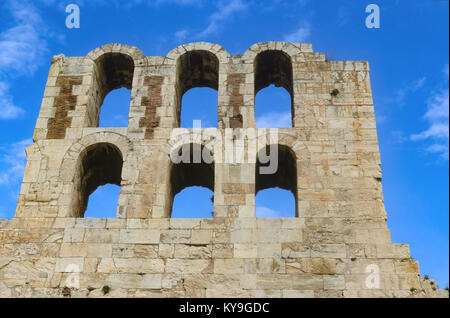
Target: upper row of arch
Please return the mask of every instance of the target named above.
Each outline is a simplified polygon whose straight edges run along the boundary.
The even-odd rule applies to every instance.
[[[242,56],[242,60],[252,62],[257,55],[262,52],[268,50],[274,50],[281,51],[292,57],[305,52],[312,53],[312,48],[311,44],[305,43],[273,42],[263,42],[252,45]],[[220,63],[229,63],[231,56],[227,50],[221,46],[217,44],[206,42],[194,42],[179,46],[172,50],[166,55],[165,64],[176,64],[178,57],[189,51],[198,50],[208,51],[216,55]],[[86,58],[95,61],[105,53],[120,53],[128,55],[133,59],[135,66],[145,66],[147,57],[141,50],[136,47],[120,44],[107,44],[95,49],[87,54]]]

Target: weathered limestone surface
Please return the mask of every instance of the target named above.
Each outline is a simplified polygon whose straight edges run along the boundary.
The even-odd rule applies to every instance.
[[[310,44],[267,42],[253,45],[245,54],[232,56],[216,43],[194,43],[181,46],[162,57],[145,55],[137,48],[116,44],[105,45],[82,57],[57,56],[53,59],[32,144],[27,149],[27,164],[15,216],[12,220],[0,220],[0,297],[448,297],[448,291],[438,289],[434,281],[420,276],[418,263],[410,257],[408,245],[391,243],[383,201],[380,160],[368,67],[368,62],[326,61],[323,54],[313,52]],[[290,160],[286,161],[282,172],[272,180],[255,178],[256,160],[230,164],[218,157],[225,149],[216,139],[210,145],[200,136],[197,143],[213,148],[214,163],[208,165],[176,170],[170,159],[172,133],[179,126],[182,95],[191,87],[206,86],[218,90],[218,128],[200,130],[203,135],[217,134],[225,140],[227,128],[255,128],[254,99],[256,92],[270,84],[286,87],[292,98],[293,129],[278,129],[278,143]],[[174,195],[183,187],[200,184],[214,191],[214,211],[211,219],[170,219],[170,213]],[[297,218],[255,219],[255,193],[272,182],[293,192],[297,202]],[[128,128],[97,128],[100,108],[106,93],[120,87],[132,88]],[[106,182],[121,185],[116,219],[83,219],[89,193]],[[286,176],[292,176],[293,182],[286,182]],[[104,286],[111,288],[104,294]]]

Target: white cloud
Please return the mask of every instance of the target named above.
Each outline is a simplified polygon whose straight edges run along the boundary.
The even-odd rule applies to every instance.
[[[18,183],[22,179],[26,163],[26,157],[25,148],[33,143],[32,139],[26,139],[16,143],[0,148],[0,160],[3,164],[2,171],[0,171],[0,185],[14,185]]]
[[[432,96],[431,97],[428,102],[428,109],[425,115],[425,118],[431,121],[434,121],[442,119],[447,119],[448,121],[449,115],[449,91],[450,90],[446,89]]]
[[[15,24],[1,33],[0,34],[0,74],[15,72],[14,75],[23,75],[33,73],[39,66],[47,50],[47,42],[43,37],[46,32],[45,26],[35,7],[27,2],[12,1],[8,1],[7,7]]]
[[[284,42],[288,42],[297,43],[305,42],[310,35],[311,33],[311,28],[309,23],[305,22],[296,30],[291,33],[286,35],[283,39]]]
[[[292,123],[291,114],[290,112],[280,113],[276,112],[272,112],[260,117],[255,118],[257,128],[288,128],[292,127]]]
[[[261,218],[278,218],[282,217],[282,214],[278,211],[262,206],[256,206],[255,210],[256,216],[256,217]]]
[[[430,126],[427,130],[420,132],[422,133],[412,135],[411,138],[413,140],[421,140],[431,138],[443,139],[448,141],[449,137],[449,91],[450,90],[446,89],[437,93],[436,93],[429,98],[427,102],[427,111],[423,118],[426,119],[430,122]]]
[[[263,12],[267,12],[275,10],[279,10],[280,11],[285,12],[286,15],[290,15],[295,12],[303,11],[305,6],[309,4],[310,0],[266,0],[264,1],[252,1],[252,5],[256,7]]]
[[[124,115],[116,115],[111,118],[104,120],[101,119],[101,125],[105,125],[107,127],[126,127],[128,124],[128,117]]]
[[[250,4],[246,3],[242,0],[223,0],[217,2],[217,8],[208,18],[209,22],[207,26],[203,31],[199,32],[192,30],[186,29],[182,29],[176,32],[174,36],[177,41],[183,41],[189,37],[202,38],[218,33],[225,23],[235,14],[239,12],[247,10]]]
[[[18,117],[25,112],[22,109],[14,104],[13,98],[9,92],[10,87],[8,83],[11,82],[14,77],[33,74],[39,67],[47,50],[47,41],[43,38],[47,31],[38,12],[34,6],[26,1],[22,1],[8,0],[5,5],[8,10],[12,24],[9,28],[5,28],[0,34],[0,119],[13,119]]]
[[[183,29],[181,30],[180,30],[175,33],[175,37],[177,41],[184,41],[188,36],[189,31],[187,29]]]
[[[394,132],[393,130],[391,134],[392,136],[391,142],[398,144],[401,144],[407,141],[408,139],[404,132],[399,130],[395,130]]]
[[[18,117],[24,113],[23,109],[15,105],[14,104],[12,96],[9,93],[9,86],[8,84],[4,82],[0,82],[0,120],[3,119],[13,119]]]
[[[411,136],[411,140],[415,141],[426,140],[431,140],[432,144],[426,148],[427,152],[440,154],[443,158],[448,160],[449,156],[449,89],[447,88],[433,94],[427,101],[427,110],[423,118],[429,122],[429,127],[425,130]],[[448,65],[443,69],[448,83]]]
[[[209,18],[209,23],[207,27],[203,31],[198,34],[198,37],[204,37],[218,32],[222,26],[222,24],[232,17],[232,15],[238,12],[243,11],[247,9],[249,5],[244,2],[245,1],[239,0],[223,0],[218,3],[218,8]]]
[[[395,103],[399,105],[399,106],[403,106],[405,102],[405,99],[407,95],[408,94],[416,92],[417,90],[423,87],[427,78],[426,77],[422,77],[410,83],[403,88],[396,91],[395,96],[393,99],[389,99],[389,102]]]
[[[449,158],[449,149],[448,145],[442,144],[432,144],[432,145],[426,148],[426,151],[433,153],[437,153],[441,155],[444,158],[448,160]]]
[[[447,123],[435,122],[437,123],[432,123],[430,127],[426,130],[418,134],[411,135],[411,139],[415,141],[418,140],[422,140],[430,138],[444,139],[448,139],[449,132],[449,128],[448,123]]]

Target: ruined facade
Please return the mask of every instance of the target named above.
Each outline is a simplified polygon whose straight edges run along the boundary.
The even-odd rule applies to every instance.
[[[12,220],[0,220],[0,296],[7,297],[388,297],[448,297],[448,292],[437,289],[434,281],[420,277],[418,263],[410,257],[408,245],[391,243],[383,201],[379,150],[367,62],[327,61],[323,53],[314,53],[310,44],[268,42],[253,45],[244,55],[232,55],[215,43],[194,43],[181,46],[162,56],[145,56],[138,48],[117,44],[109,44],[94,50],[85,57],[55,56],[52,63],[32,144],[27,149],[27,164],[15,215]],[[278,129],[279,170],[274,175],[260,175],[258,160],[250,158],[239,163],[219,160],[223,145],[195,137],[192,143],[211,150],[212,162],[195,164],[173,163],[170,157],[172,148],[171,135],[179,126],[182,96],[188,90],[195,87],[209,87],[218,90],[218,128],[207,130],[224,137],[228,127],[237,131],[255,127],[255,93],[271,84],[283,87],[292,95],[292,128]],[[195,185],[207,187],[214,192],[214,211],[211,219],[171,219],[173,197],[184,188]],[[291,191],[296,199],[296,218],[255,219],[255,192],[270,187],[278,187]],[[128,126],[123,128],[98,128],[100,108],[106,95],[112,90],[121,87],[131,88]],[[116,219],[83,219],[90,193],[103,184],[121,185]],[[269,138],[257,151],[264,149],[272,143]]]

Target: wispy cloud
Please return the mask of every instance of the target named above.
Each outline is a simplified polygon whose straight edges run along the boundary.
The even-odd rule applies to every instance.
[[[304,22],[304,23],[291,33],[288,34],[284,36],[283,41],[288,42],[298,43],[305,42],[309,37],[311,33],[311,28],[309,23],[308,22]]]
[[[251,4],[246,2],[242,0],[223,0],[215,2],[217,3],[216,9],[208,18],[208,23],[206,27],[201,31],[196,30],[187,28],[179,29],[174,35],[176,42],[180,42],[185,40],[186,38],[190,37],[194,39],[201,39],[219,33],[223,27],[233,16],[239,12],[246,11]],[[164,2],[177,2],[168,0],[169,1],[161,1]]]
[[[234,14],[238,12],[245,11],[250,5],[241,0],[223,0],[218,3],[218,7],[216,11],[211,14],[209,18],[209,23],[207,27],[203,31],[198,34],[199,37],[204,37],[209,36],[218,32],[221,28],[223,24],[227,22]]]
[[[291,113],[289,112],[280,113],[276,112],[270,112],[272,113],[267,113],[266,115],[258,117],[255,119],[257,128],[288,128],[292,127],[292,124]]]
[[[188,37],[189,31],[188,29],[184,29],[177,31],[175,34],[175,38],[178,42],[183,41]]]
[[[39,66],[47,50],[47,42],[43,36],[45,32],[45,26],[38,12],[35,7],[27,2],[12,1],[8,1],[6,6],[9,10],[10,15],[15,24],[0,34],[0,75],[10,71],[15,72],[15,75],[22,75],[35,72]]]
[[[261,218],[278,218],[282,217],[282,213],[281,213],[278,211],[262,206],[256,206],[255,210],[256,216],[256,217]]]
[[[109,118],[105,120],[101,118],[100,121],[101,126],[108,127],[126,127],[128,124],[128,117],[124,115],[116,115],[111,118]]]
[[[396,91],[395,94],[394,98],[388,99],[388,102],[397,104],[398,106],[402,106],[405,104],[405,100],[408,94],[414,93],[415,92],[424,86],[425,83],[427,78],[426,77],[422,77],[408,84],[404,87]]]
[[[423,117],[429,123],[429,127],[425,130],[411,136],[411,140],[416,141],[430,140],[433,143],[427,147],[426,150],[431,153],[435,153],[440,154],[442,158],[448,160],[449,156],[449,89],[445,88],[436,92],[429,97],[426,103],[427,107],[427,111]],[[448,84],[448,65],[446,65],[443,71],[446,77]]]
[[[23,109],[22,109],[14,104],[12,96],[9,93],[9,85],[5,82],[0,82],[0,119],[14,119],[18,117],[24,113]]]
[[[449,146],[444,144],[433,144],[426,148],[426,150],[427,152],[440,154],[442,157],[448,160],[449,158]]]
[[[0,186],[13,186],[17,184],[22,179],[25,167],[26,161],[26,157],[25,148],[33,143],[32,139],[26,139],[0,148],[0,159],[3,164],[2,171],[0,171]]]
[[[407,135],[402,131],[400,130],[394,130],[396,131],[392,131],[391,135],[392,137],[391,142],[393,143],[400,144],[404,143],[409,140],[408,139]]]
[[[13,23],[9,28],[0,33],[0,119],[13,119],[18,117],[25,112],[20,107],[16,106],[12,96],[9,92],[10,88],[9,83],[14,77],[33,74],[41,64],[44,56],[47,51],[47,42],[44,37],[46,30],[45,26],[38,12],[34,6],[26,1],[17,1],[9,0],[4,5],[7,9]]]
[[[449,129],[448,123],[441,122],[432,120],[431,122],[431,126],[426,130],[418,134],[415,134],[411,136],[412,141],[413,140],[422,140],[430,138],[444,139],[448,139]]]
[[[255,5],[259,7],[263,11],[271,11],[278,8],[282,8],[284,10],[288,10],[293,7],[297,9],[303,9],[303,7],[307,5],[310,1],[311,0],[265,0],[267,1],[263,1],[255,2]]]

